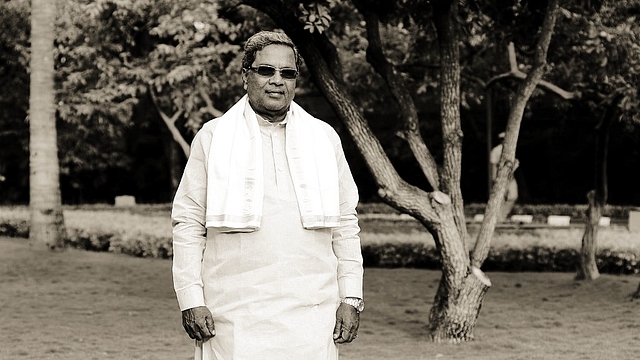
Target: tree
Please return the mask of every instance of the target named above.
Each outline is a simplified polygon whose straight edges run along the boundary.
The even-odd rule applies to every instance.
[[[467,249],[468,236],[460,187],[462,131],[460,127],[460,27],[457,1],[409,2],[390,3],[375,1],[352,1],[366,26],[367,42],[367,60],[383,80],[389,92],[395,100],[403,126],[399,133],[409,146],[432,190],[428,192],[406,182],[397,173],[380,143],[370,128],[361,109],[349,94],[337,48],[328,33],[331,9],[349,6],[345,2],[337,1],[316,2],[264,1],[246,0],[241,2],[267,14],[298,44],[316,86],[333,107],[361,152],[378,186],[380,198],[393,207],[412,216],[422,223],[433,237],[440,252],[443,268],[443,276],[430,315],[430,335],[433,340],[459,342],[473,339],[473,332],[484,296],[492,283],[480,269],[487,256],[499,206],[506,190],[507,179],[513,174],[516,144],[521,120],[527,102],[543,75],[547,51],[555,23],[558,1],[550,0],[533,49],[534,61],[526,78],[518,87],[508,121],[505,148],[501,157],[497,180],[493,188],[482,226],[471,257]],[[401,10],[406,18],[413,18],[414,23],[426,30],[431,23],[438,38],[440,119],[442,135],[442,159],[440,165],[423,140],[420,131],[418,114],[411,94],[396,66],[385,54],[379,28],[395,24],[388,14]]]
[[[62,247],[66,236],[61,201],[59,179],[59,169],[55,114],[54,65],[53,52],[55,32],[56,2],[47,0],[32,0],[31,27],[30,93],[29,108],[30,140],[29,144],[30,156],[30,228],[29,237],[32,244],[39,248],[56,249]]]
[[[151,107],[167,130],[166,150],[173,187],[176,187],[182,172],[183,158],[188,156],[191,138],[204,122],[222,114],[234,97],[242,91],[239,79],[239,40],[243,31],[251,31],[251,20],[239,25],[220,16],[217,3],[213,1],[120,1],[110,0],[88,1],[79,0],[69,3],[70,11],[66,11],[67,16],[68,30],[60,56],[66,60],[61,69],[65,102],[60,112],[66,119],[81,118],[83,123],[99,121],[105,127],[110,139],[117,140],[117,133],[137,120],[131,116],[134,107]]]
[[[598,228],[608,197],[608,157],[609,139],[612,125],[618,122],[622,122],[629,126],[640,123],[637,87],[640,71],[640,28],[636,20],[640,7],[640,2],[636,0],[614,2],[579,2],[563,9],[564,21],[561,26],[557,39],[559,45],[553,53],[552,61],[556,63],[557,79],[571,84],[578,95],[576,99],[593,114],[600,114],[600,119],[594,127],[595,147],[593,189],[587,193],[588,205],[586,226],[582,239],[581,254],[576,279],[583,280],[596,280],[599,276],[595,256],[597,252]]]
[[[597,60],[594,73],[598,75],[589,83],[588,94],[596,99],[605,110],[601,120],[596,127],[597,139],[595,155],[594,189],[587,194],[588,203],[587,220],[582,241],[580,264],[576,278],[583,280],[595,280],[600,276],[595,259],[599,222],[607,202],[608,192],[607,172],[609,139],[612,124],[620,119],[629,123],[640,123],[637,87],[640,69],[640,29],[635,20],[640,4],[637,0],[606,6],[588,20],[589,28],[585,33],[589,34],[589,40],[585,41],[591,60]]]

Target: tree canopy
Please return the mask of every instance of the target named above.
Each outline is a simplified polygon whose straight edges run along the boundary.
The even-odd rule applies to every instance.
[[[224,111],[241,93],[238,60],[243,42],[256,29],[278,27],[268,15],[238,1],[171,1],[75,0],[59,2],[56,42],[57,91],[61,168],[65,181],[88,189],[88,178],[105,185],[117,173],[132,171],[136,164],[130,133],[164,125],[164,143],[175,141],[185,154],[192,136],[202,123]],[[543,172],[550,175],[533,179],[522,191],[525,201],[579,201],[584,191],[577,183],[578,170],[565,174],[563,170],[589,160],[588,131],[596,124],[604,102],[620,90],[627,94],[621,104],[628,133],[619,133],[622,141],[612,146],[612,155],[627,165],[611,167],[614,174],[622,171],[634,158],[620,156],[637,144],[637,52],[637,1],[611,2],[581,2],[563,2],[556,32],[550,46],[548,67],[543,80],[575,96],[569,101],[542,87],[535,91],[526,111],[518,152],[523,162],[518,174],[526,179]],[[437,93],[439,77],[438,39],[433,31],[431,1],[281,1],[282,5],[311,37],[325,36],[335,44],[346,89],[363,111],[372,129],[401,173],[410,182],[426,189],[430,188],[406,142],[399,138],[404,126],[400,118],[407,108],[396,104],[384,78],[372,68],[367,18],[378,17],[381,51],[402,80],[404,88],[415,105],[418,128],[436,162],[443,160]],[[534,45],[532,36],[541,22],[544,3],[505,1],[460,2],[457,17],[462,35],[459,39],[461,126],[464,131],[463,179],[483,179],[479,181],[462,181],[462,190],[474,201],[484,201],[486,189],[486,129],[485,102],[487,81],[510,71],[509,43],[513,43],[519,71],[526,74]],[[29,1],[2,2],[5,30],[2,35],[3,57],[4,104],[0,142],[15,134],[0,164],[0,173],[10,173],[0,188],[24,188],[25,161],[26,141],[26,94],[28,30]],[[510,96],[520,80],[510,75],[492,83],[495,117],[494,136],[505,123]],[[318,89],[310,80],[309,70],[303,68],[298,99],[317,99]],[[366,195],[371,191],[366,169],[358,163],[354,165]],[[347,150],[354,152],[355,146],[346,139]],[[322,110],[334,122],[335,112]],[[579,121],[589,122],[589,126],[576,128]],[[613,176],[612,181],[626,182],[622,176]],[[18,202],[20,191],[10,191]],[[552,151],[555,160],[546,162]],[[612,199],[620,198],[614,190]]]

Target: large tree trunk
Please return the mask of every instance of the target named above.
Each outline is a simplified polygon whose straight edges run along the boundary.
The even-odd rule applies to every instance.
[[[455,205],[456,225],[441,235],[443,244],[439,251],[443,257],[443,274],[429,317],[429,330],[431,338],[436,342],[445,341],[458,342],[472,340],[477,318],[485,295],[492,283],[477,266],[470,271],[469,260],[465,247],[457,249],[451,245],[467,243],[465,238],[455,238],[466,235],[466,229],[453,232],[456,228],[465,227],[463,211],[463,199],[460,191],[462,134],[459,109],[460,97],[460,74],[457,19],[457,1],[435,1],[433,7],[433,19],[438,37],[440,60],[440,91],[441,107],[440,111],[444,150],[444,163],[442,169],[442,188],[445,193],[450,194]],[[464,256],[451,256],[446,260],[447,246],[456,253],[464,252]]]
[[[458,289],[452,289],[448,287],[444,275],[441,280],[436,295],[434,303],[429,315],[429,332],[432,340],[436,342],[448,341],[454,343],[474,340],[473,332],[475,328],[482,304],[485,295],[491,285],[489,279],[477,268],[473,268],[463,279]]]
[[[61,203],[59,176],[59,168],[54,100],[55,99],[53,50],[55,33],[54,27],[56,10],[56,2],[49,0],[32,0],[31,31],[30,96],[29,102],[30,146],[30,242],[36,248],[54,249],[63,247],[66,234]]]

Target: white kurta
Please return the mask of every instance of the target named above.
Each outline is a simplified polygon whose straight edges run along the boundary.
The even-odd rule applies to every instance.
[[[296,198],[285,153],[284,124],[273,125],[259,118],[262,141],[265,190],[262,224],[258,231],[246,233],[222,233],[213,229],[204,229],[204,209],[206,201],[206,155],[209,151],[208,139],[211,129],[206,129],[194,139],[192,154],[174,201],[173,215],[174,227],[174,283],[181,310],[204,305],[212,311],[217,335],[207,342],[196,344],[196,359],[237,360],[301,359],[310,360],[338,359],[338,350],[332,338],[336,310],[340,297],[349,296],[362,297],[362,261],[355,208],[357,204],[357,192],[338,139],[336,149],[340,174],[342,226],[335,229],[306,230],[302,226]]]

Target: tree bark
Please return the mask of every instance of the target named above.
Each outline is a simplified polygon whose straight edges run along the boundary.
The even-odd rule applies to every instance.
[[[31,29],[30,87],[29,110],[29,116],[30,138],[29,142],[30,158],[30,225],[29,240],[33,247],[39,249],[56,249],[63,248],[66,232],[61,202],[56,124],[55,113],[54,67],[53,54],[55,31],[56,2],[48,0],[32,0]]]
[[[602,214],[602,206],[597,204],[595,197],[595,190],[591,190],[587,196],[588,200],[587,221],[585,225],[585,230],[582,238],[582,242],[579,265],[578,271],[575,278],[577,280],[594,280],[599,278],[600,274],[597,266],[595,257],[597,250],[597,240],[599,224],[599,220]]]
[[[579,266],[576,276],[576,280],[594,280],[600,277],[595,258],[597,249],[599,222],[608,198],[607,159],[609,138],[611,126],[616,117],[617,111],[617,106],[624,97],[622,94],[617,94],[608,106],[600,122],[597,127],[598,136],[596,145],[595,168],[595,190],[591,190],[587,195],[588,200],[587,221],[585,225],[585,231],[583,235]]]
[[[458,343],[466,341],[470,341],[474,339],[473,332],[475,328],[485,294],[492,284],[479,268],[473,268],[464,278],[457,291],[453,291],[447,284],[444,277],[441,280],[429,318],[429,331],[431,339],[435,342],[445,342]]]

